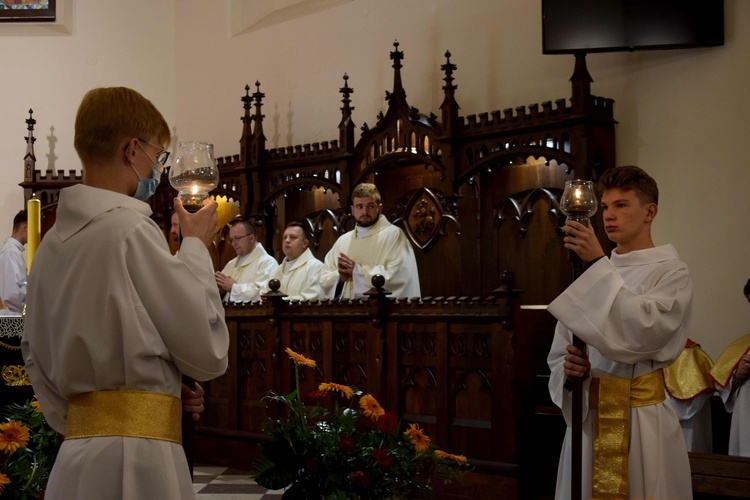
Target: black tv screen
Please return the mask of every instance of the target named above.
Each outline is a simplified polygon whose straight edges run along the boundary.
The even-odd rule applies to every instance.
[[[724,44],[724,17],[723,0],[542,0],[543,38],[543,54],[558,54],[668,49],[715,46]]]

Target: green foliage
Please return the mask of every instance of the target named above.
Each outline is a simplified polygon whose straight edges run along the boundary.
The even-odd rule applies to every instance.
[[[0,426],[5,426],[12,421],[18,422],[29,431],[29,439],[25,447],[20,447],[12,453],[8,453],[8,449],[0,450],[0,456],[3,460],[0,472],[11,481],[2,488],[2,498],[24,500],[39,498],[46,487],[50,472],[62,441],[61,437],[48,425],[43,415],[38,409],[38,401],[27,400],[24,404],[13,403],[5,406],[2,410],[3,422]]]

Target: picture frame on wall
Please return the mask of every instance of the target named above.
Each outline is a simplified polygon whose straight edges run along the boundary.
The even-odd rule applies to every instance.
[[[57,0],[0,0],[0,23],[36,22],[56,22],[56,14]]]

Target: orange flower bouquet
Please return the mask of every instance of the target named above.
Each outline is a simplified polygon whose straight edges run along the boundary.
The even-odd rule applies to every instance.
[[[272,392],[265,398],[279,403],[287,410],[284,417],[269,422],[264,429],[271,439],[261,444],[262,455],[256,463],[253,478],[259,485],[271,489],[288,488],[283,495],[283,499],[379,499],[407,497],[419,492],[428,498],[432,491],[430,479],[434,474],[447,482],[465,473],[469,467],[465,457],[436,450],[430,439],[417,424],[411,424],[403,431],[396,415],[385,411],[374,397],[348,386],[332,383],[323,383],[308,396],[316,405],[305,405],[299,393],[299,367],[316,367],[316,362],[287,348],[287,353],[294,362],[295,368],[296,389],[286,397]],[[333,397],[332,411],[320,404]]]
[[[3,408],[4,417],[0,426],[0,457],[2,465],[0,472],[0,495],[4,499],[35,499],[43,497],[49,474],[62,441],[59,435],[47,425],[37,400],[26,400],[23,405],[14,403]]]

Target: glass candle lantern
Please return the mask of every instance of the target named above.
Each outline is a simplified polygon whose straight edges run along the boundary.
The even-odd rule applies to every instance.
[[[588,225],[589,218],[595,214],[597,210],[597,202],[592,181],[586,180],[576,179],[567,181],[560,202],[560,209],[568,218],[576,221],[584,225]]]
[[[213,144],[207,142],[193,141],[182,141],[177,144],[176,158],[170,169],[169,176],[170,184],[178,191],[178,195],[187,211],[194,212],[200,209],[204,200],[208,198],[209,192],[216,188],[219,182],[219,173],[213,151]]]

